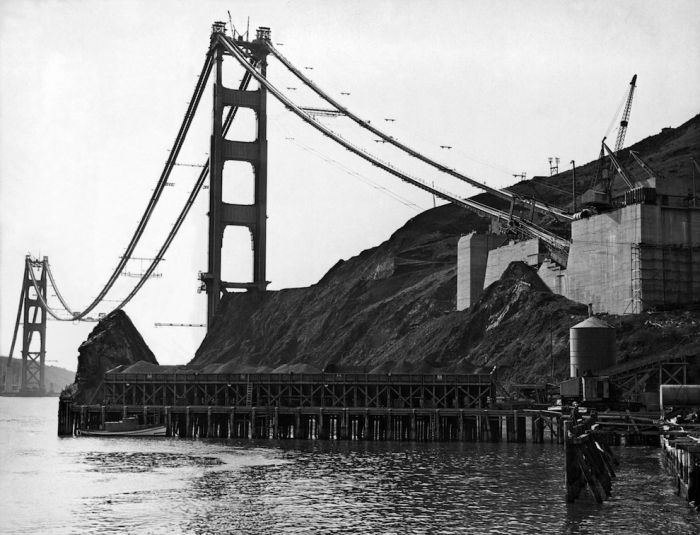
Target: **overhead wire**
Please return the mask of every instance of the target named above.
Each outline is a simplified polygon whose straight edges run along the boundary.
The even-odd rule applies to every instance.
[[[363,128],[371,132],[399,149],[442,172],[450,175],[507,201],[518,199],[518,196],[511,192],[497,189],[476,180],[430,158],[409,147],[360,118],[321,89],[311,80],[298,69],[273,46],[272,43],[268,43],[269,50],[282,64],[300,80],[320,97]],[[536,209],[549,213],[553,213],[565,219],[572,219],[572,216],[563,211],[535,200]]]
[[[356,178],[362,182],[406,206],[420,212],[424,211],[425,208],[398,194],[378,184],[362,174],[354,170],[328,155],[312,147],[292,138],[288,138],[290,142],[296,145],[305,151],[339,169],[347,174]],[[286,131],[284,127],[280,122],[275,120],[279,127]]]

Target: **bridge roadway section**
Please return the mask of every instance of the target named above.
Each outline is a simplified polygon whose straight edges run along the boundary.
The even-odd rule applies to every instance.
[[[116,421],[128,416],[138,416],[142,423],[165,425],[169,436],[211,438],[459,441],[564,442],[564,423],[560,413],[542,410],[517,410],[488,408],[495,395],[495,384],[490,374],[453,374],[431,375],[399,374],[235,374],[197,373],[190,369],[170,370],[166,373],[123,373],[117,369],[106,373],[102,383],[88,404],[78,404],[69,399],[61,399],[59,411],[59,435],[71,435],[80,430],[99,429],[107,421]]]

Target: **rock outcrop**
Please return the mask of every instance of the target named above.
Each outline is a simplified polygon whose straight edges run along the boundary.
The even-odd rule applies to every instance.
[[[125,312],[121,310],[117,310],[110,313],[101,319],[84,342],[79,347],[78,365],[76,374],[75,385],[72,390],[75,401],[82,403],[90,403],[95,391],[99,386],[105,372],[120,365],[129,365],[142,361],[153,364],[158,364],[157,360]]]

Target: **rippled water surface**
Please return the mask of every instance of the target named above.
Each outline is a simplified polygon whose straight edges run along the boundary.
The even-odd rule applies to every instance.
[[[700,519],[673,491],[670,478],[665,474],[658,449],[628,448],[618,449],[621,461],[611,500],[600,506],[589,499],[568,506],[563,499],[563,449],[555,445],[483,444],[359,443],[240,441],[204,441],[138,438],[57,438],[56,433],[57,399],[47,399],[0,398],[0,533],[92,533],[213,534],[236,533],[412,533],[439,534],[462,533],[628,533],[633,534],[700,533]]]

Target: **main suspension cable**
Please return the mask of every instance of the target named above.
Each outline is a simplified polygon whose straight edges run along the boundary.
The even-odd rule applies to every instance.
[[[176,221],[157,254],[136,285],[128,295],[115,309],[121,309],[131,300],[145,283],[163,258],[189,212],[209,173],[209,158],[205,163],[196,183]],[[226,135],[236,115],[239,108],[236,106],[231,106],[225,119],[223,125],[223,135]],[[240,91],[246,90],[252,78],[249,72],[246,71],[243,78],[240,83],[239,88]],[[252,62],[254,69],[258,62]]]
[[[283,94],[264,77],[249,65],[244,55],[238,48],[234,41],[226,36],[220,34],[216,37],[229,52],[258,82],[266,87],[268,91],[291,111],[305,122],[310,125],[348,150],[376,166],[407,182],[447,201],[475,211],[480,214],[484,214],[504,220],[512,220],[544,241],[549,245],[561,251],[567,251],[569,247],[568,241],[523,219],[469,199],[462,199],[446,191],[432,187],[420,179],[407,175],[390,164],[381,160],[364,150],[352,144],[305,112]]]
[[[96,307],[113,286],[133,253],[159,200],[174,166],[200,101],[206,86],[213,64],[213,56],[210,49],[207,54],[193,94],[175,140],[155,189],[131,239],[119,262],[107,282],[92,302],[82,312],[72,312],[62,297],[58,297],[65,310],[71,314],[72,318],[61,318],[55,315],[46,307],[48,312],[56,319],[64,321],[80,320]],[[51,275],[52,285],[56,291],[56,285]],[[57,290],[57,296],[61,295]]]

